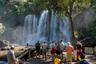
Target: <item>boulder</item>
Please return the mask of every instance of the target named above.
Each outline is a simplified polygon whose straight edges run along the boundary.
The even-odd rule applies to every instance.
[[[2,48],[8,45],[2,41],[0,41],[0,48]]]

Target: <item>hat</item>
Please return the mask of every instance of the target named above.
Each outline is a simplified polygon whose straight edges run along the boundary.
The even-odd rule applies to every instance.
[[[69,45],[72,43],[68,42],[68,46]]]

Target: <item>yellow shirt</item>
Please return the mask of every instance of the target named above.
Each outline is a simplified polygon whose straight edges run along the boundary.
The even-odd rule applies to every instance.
[[[55,64],[60,64],[60,60],[61,61],[59,58],[55,58],[54,63]]]

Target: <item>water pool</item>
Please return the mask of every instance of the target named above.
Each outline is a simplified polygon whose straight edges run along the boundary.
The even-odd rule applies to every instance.
[[[0,64],[7,64],[7,62],[5,61],[0,61]]]

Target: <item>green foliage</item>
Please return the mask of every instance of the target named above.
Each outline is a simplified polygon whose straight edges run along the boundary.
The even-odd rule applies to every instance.
[[[62,13],[66,15],[67,15],[71,12],[75,10],[80,9],[88,8],[89,7],[91,3],[90,4],[91,0],[0,0],[0,6],[5,7],[3,8],[8,9],[7,12],[8,13],[18,14],[23,13],[36,13],[34,14],[39,13],[40,13],[44,10],[46,9],[51,10],[53,10],[57,13],[62,16]],[[72,9],[71,11],[69,10]]]
[[[68,14],[73,12],[73,11],[78,9],[79,10],[80,10],[90,7],[91,3],[91,0],[28,0],[31,1],[32,5],[34,8],[34,10],[38,11],[36,9],[40,10],[41,11],[46,9],[51,10],[52,10],[62,16],[62,14],[65,15],[63,14],[68,15],[70,15]],[[70,9],[71,9],[71,10],[70,11]]]
[[[95,6],[96,6],[96,0],[92,0],[91,2],[92,4],[90,5]]]
[[[5,27],[1,22],[0,24],[0,34],[4,33],[5,29]]]

